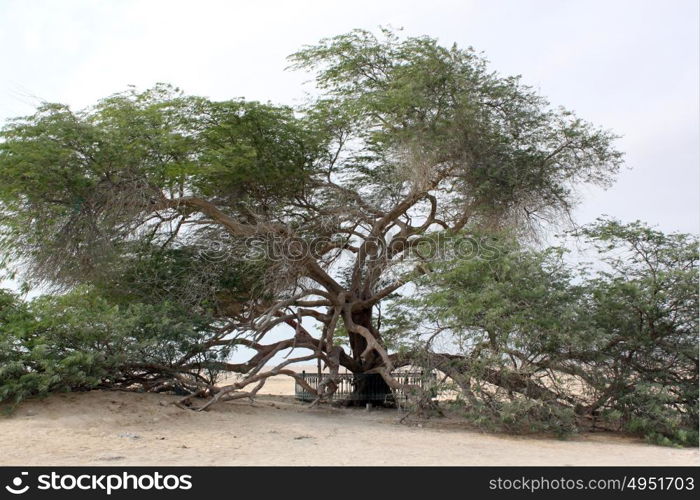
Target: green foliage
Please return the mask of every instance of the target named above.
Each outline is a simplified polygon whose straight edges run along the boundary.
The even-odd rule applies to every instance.
[[[75,112],[64,105],[45,103],[33,115],[9,121],[0,134],[0,247],[11,257],[33,265],[33,277],[42,276],[45,281],[79,283],[85,280],[87,271],[110,265],[114,256],[124,251],[123,242],[149,238],[154,220],[151,213],[166,199],[186,194],[216,199],[226,205],[229,212],[250,216],[251,205],[262,211],[273,209],[280,201],[302,193],[319,147],[310,128],[295,117],[291,109],[253,102],[236,101],[214,102],[199,97],[185,96],[178,90],[165,84],[143,92],[131,90],[102,100],[92,107]],[[174,217],[160,216],[161,224]]]
[[[124,306],[114,305],[90,290],[79,289],[67,295],[41,297],[26,305],[4,291],[0,305],[0,401],[13,405],[28,397],[57,391],[82,390],[101,386],[150,389],[173,389],[186,390],[198,380],[213,381],[218,371],[217,362],[226,356],[227,350],[206,349],[205,343],[210,337],[211,319],[189,315],[166,301],[155,305],[135,303]]]
[[[296,119],[291,108],[233,101],[209,104],[206,113],[207,124],[202,133],[202,154],[195,175],[195,186],[206,196],[221,196],[241,202],[240,198],[249,198],[258,203],[269,203],[303,193],[304,185],[312,169],[317,147],[312,131],[302,120]]]
[[[609,386],[616,387],[616,393],[607,404],[621,411],[623,427],[645,435],[656,443],[670,441],[686,445],[698,445],[698,238],[684,234],[663,234],[638,222],[624,225],[616,221],[601,220],[595,225],[584,229],[582,234],[595,242],[609,267],[588,282],[590,293],[586,310],[593,330],[606,341],[604,367]]]
[[[157,245],[139,243],[114,260],[109,268],[98,270],[93,281],[100,294],[117,304],[126,305],[133,303],[149,304],[155,306],[166,302],[194,314],[219,318],[238,318],[252,302],[262,303],[269,298],[262,290],[264,267],[260,261],[234,256],[226,256],[220,259],[212,259],[200,249],[191,247],[165,248]]]
[[[602,270],[576,272],[564,263],[560,249],[530,250],[502,237],[498,256],[489,260],[479,258],[444,262],[422,285],[423,296],[397,305],[395,329],[419,322],[432,326],[435,335],[447,334],[453,349],[467,356],[461,364],[443,364],[440,368],[457,380],[469,403],[468,415],[480,421],[488,415],[503,417],[514,412],[506,408],[536,405],[523,411],[524,421],[548,414],[539,410],[549,408],[555,415],[567,408],[583,419],[602,418],[611,426],[645,436],[653,442],[698,445],[698,240],[690,235],[660,233],[640,223],[625,224],[603,219],[581,231],[599,250]],[[421,340],[426,333],[412,337],[413,348],[432,349]]]
[[[353,185],[364,188],[374,186],[377,197],[389,198],[399,192],[404,182],[420,180],[430,169],[443,170],[454,182],[455,191],[462,195],[452,203],[471,205],[476,211],[494,216],[518,216],[524,207],[530,212],[568,210],[571,181],[607,183],[620,165],[621,155],[611,147],[612,134],[598,129],[577,118],[569,111],[552,109],[547,101],[513,77],[503,77],[489,70],[486,60],[470,49],[440,47],[437,40],[427,37],[402,37],[384,28],[379,37],[363,29],[323,40],[318,45],[306,47],[290,57],[293,67],[315,71],[317,87],[324,93],[316,106],[322,109],[332,109],[336,118],[331,125],[350,137],[355,137],[363,144],[347,164],[346,172]]]
[[[493,432],[506,432],[516,434],[544,434],[555,435],[562,438],[571,436],[579,431],[575,413],[573,409],[549,404],[545,402],[523,398],[519,399],[492,401],[487,402],[482,399],[477,399],[471,404],[460,398],[450,403],[450,411],[464,418],[481,430]]]
[[[152,244],[188,250],[222,242],[222,235],[233,236],[224,246],[236,247],[245,236],[290,234],[306,239],[328,237],[336,244],[348,238],[347,228],[385,213],[389,219],[403,217],[410,206],[423,202],[431,189],[437,191],[435,215],[446,225],[462,226],[466,213],[474,224],[500,224],[530,220],[536,213],[569,211],[572,185],[577,182],[608,183],[619,167],[622,155],[613,148],[614,136],[585,123],[567,111],[557,110],[516,78],[504,77],[489,70],[486,61],[471,49],[445,48],[429,37],[401,37],[384,29],[379,36],[357,30],[307,47],[290,57],[295,68],[315,71],[321,96],[302,109],[239,100],[219,101],[184,94],[178,89],[162,83],[142,93],[132,88],[77,112],[62,104],[44,103],[35,114],[9,121],[0,133],[0,247],[7,259],[23,264],[32,280],[65,287],[96,283],[97,275],[135,252],[151,252]],[[297,277],[288,268],[282,273],[267,261],[267,275],[284,276],[285,293]],[[384,238],[392,223],[377,227]]]

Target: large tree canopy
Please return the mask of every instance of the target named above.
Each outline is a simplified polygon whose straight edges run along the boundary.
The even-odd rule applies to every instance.
[[[385,30],[379,35],[357,30],[300,50],[291,56],[292,67],[314,72],[318,95],[301,109],[238,100],[219,102],[190,96],[163,84],[142,93],[131,89],[78,112],[58,104],[43,104],[34,115],[10,121],[3,129],[0,156],[1,245],[8,258],[21,263],[29,279],[69,289],[87,283],[117,301],[168,302],[209,318],[217,334],[211,345],[245,346],[257,352],[249,362],[226,366],[247,375],[217,392],[213,401],[254,394],[268,375],[286,372],[289,363],[317,358],[331,370],[330,382],[318,391],[320,399],[334,392],[338,368],[381,376],[388,390],[402,385],[390,375],[399,358],[388,350],[376,312],[411,281],[428,271],[439,255],[417,251],[422,243],[446,235],[509,229],[521,234],[568,215],[575,202],[575,186],[580,183],[609,184],[620,165],[622,156],[613,146],[614,136],[549,103],[516,78],[499,76],[475,51],[443,47],[429,37],[401,38]],[[272,369],[262,368],[276,353],[293,348],[308,349]],[[289,338],[265,343],[267,332],[287,327]],[[334,336],[345,331],[350,345],[343,348]]]

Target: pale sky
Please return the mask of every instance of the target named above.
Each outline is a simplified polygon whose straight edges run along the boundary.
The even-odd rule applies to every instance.
[[[374,29],[381,24],[404,28],[408,35],[431,35],[447,45],[472,46],[490,58],[494,69],[504,74],[520,74],[554,104],[566,106],[587,120],[623,135],[618,147],[626,153],[627,167],[611,190],[586,189],[576,219],[583,224],[604,213],[628,221],[640,219],[668,231],[698,232],[700,218],[699,39],[700,12],[698,0],[633,1],[497,0],[449,1],[257,1],[253,2],[150,0],[0,0],[0,121],[30,112],[40,100],[63,102],[78,108],[132,84],[145,88],[157,82],[170,82],[190,93],[221,99],[237,97],[293,104],[301,98],[307,75],[285,71],[285,56],[306,44],[356,28]]]

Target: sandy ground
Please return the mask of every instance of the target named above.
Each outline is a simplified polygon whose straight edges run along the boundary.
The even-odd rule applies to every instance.
[[[242,401],[219,404],[206,413],[183,410],[171,404],[177,396],[95,391],[84,393],[54,395],[43,400],[26,402],[11,417],[0,417],[0,465],[436,465],[700,465],[699,450],[669,448],[649,445],[632,439],[606,434],[587,434],[565,441],[549,438],[527,438],[485,434],[463,428],[454,421],[439,418],[419,425],[399,424],[397,410],[379,410],[319,408],[311,409],[293,399],[293,381],[287,377],[277,377],[269,382],[254,406]]]

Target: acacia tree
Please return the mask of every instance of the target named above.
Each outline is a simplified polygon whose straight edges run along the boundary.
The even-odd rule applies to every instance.
[[[502,77],[488,69],[486,61],[471,50],[444,47],[429,37],[401,38],[383,29],[379,36],[358,30],[306,47],[290,57],[293,68],[313,71],[318,95],[300,109],[239,100],[215,102],[162,85],[142,93],[131,89],[77,112],[58,104],[43,104],[34,115],[7,123],[0,146],[0,199],[2,203],[3,247],[9,258],[23,263],[31,279],[69,288],[85,282],[126,300],[155,300],[164,295],[193,311],[213,311],[216,333],[208,344],[251,347],[256,354],[246,363],[218,362],[220,368],[245,374],[238,382],[218,390],[211,402],[254,395],[268,377],[282,372],[305,382],[287,367],[291,363],[316,359],[330,369],[330,379],[317,390],[306,387],[323,399],[335,391],[339,367],[382,378],[387,393],[402,386],[390,372],[409,358],[390,352],[382,333],[379,308],[428,269],[435,256],[416,251],[423,242],[438,237],[508,227],[524,233],[570,214],[576,183],[608,184],[622,161],[612,144],[613,136],[550,104],[514,77]],[[276,353],[295,348],[308,349],[270,369],[264,367]],[[265,342],[268,332],[284,327],[290,332],[287,339]],[[189,262],[187,279],[172,279],[183,259]],[[165,262],[155,279],[146,261]],[[349,351],[337,342],[338,332],[347,332]],[[158,260],[164,251],[179,258]],[[355,401],[363,403],[361,383]]]
[[[207,346],[215,334],[210,327],[209,318],[197,315],[166,301],[151,304],[139,302],[120,304],[95,292],[93,288],[79,287],[67,294],[40,296],[28,303],[0,289],[0,401],[2,409],[10,409],[28,397],[69,390],[78,391],[100,387],[112,389],[139,389],[157,392],[169,391],[184,395],[215,382],[217,374],[216,362],[226,357],[226,345],[216,349]]]
[[[658,443],[698,446],[698,237],[686,234],[664,234],[639,222],[626,224],[603,219],[581,229],[580,235],[598,251],[597,270],[584,265],[577,269],[565,263],[561,247],[537,251],[502,236],[499,241],[500,253],[491,259],[445,260],[417,284],[422,293],[394,303],[388,330],[390,337],[400,339],[408,353],[421,353],[424,365],[447,374],[461,397],[456,406],[473,421],[488,428],[503,427],[511,431],[547,430],[564,433],[581,427],[602,426],[634,432]]]

